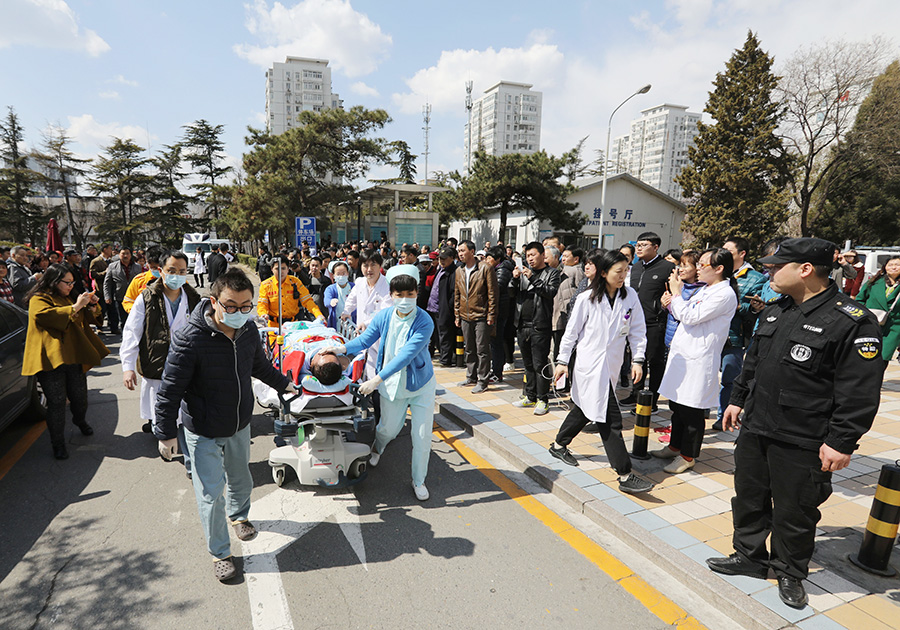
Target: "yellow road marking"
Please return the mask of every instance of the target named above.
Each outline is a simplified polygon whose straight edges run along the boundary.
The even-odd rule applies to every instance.
[[[447,431],[437,428],[433,432],[529,513],[540,521],[552,531],[616,582],[652,613],[665,623],[683,629],[700,629],[705,627],[620,561],[572,525],[525,491]]]
[[[31,427],[26,433],[0,460],[0,480],[2,480],[15,464],[46,429],[46,423],[42,421]]]

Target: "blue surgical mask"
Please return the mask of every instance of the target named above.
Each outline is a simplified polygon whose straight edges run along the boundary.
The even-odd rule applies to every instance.
[[[345,275],[336,275],[335,278],[338,285],[343,287],[347,284],[349,280],[349,276]]]
[[[252,315],[252,311],[245,314],[238,311],[234,313],[222,313],[222,323],[231,328],[236,329],[242,328]]]
[[[151,269],[151,276],[155,278],[157,278],[161,277],[161,273],[159,269]]]
[[[393,302],[398,313],[402,315],[407,315],[415,309],[416,305],[416,298],[405,297],[407,298],[395,298]]]
[[[163,279],[165,286],[170,289],[174,290],[179,289],[186,283],[187,277],[178,275],[167,274]]]

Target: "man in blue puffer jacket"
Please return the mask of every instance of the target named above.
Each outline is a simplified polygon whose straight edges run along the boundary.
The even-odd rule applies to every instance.
[[[166,460],[170,459],[176,447],[178,411],[182,406],[185,440],[193,467],[193,484],[200,517],[210,553],[214,556],[214,573],[221,582],[238,575],[231,554],[226,512],[239,539],[248,540],[257,534],[248,517],[253,483],[249,468],[250,446],[250,423],[254,402],[251,386],[251,376],[259,379],[275,389],[293,391],[293,385],[267,360],[256,327],[248,321],[255,308],[252,283],[240,269],[230,269],[218,277],[210,289],[210,298],[201,301],[190,316],[188,323],[173,335],[156,403],[153,433],[160,440],[159,451]]]

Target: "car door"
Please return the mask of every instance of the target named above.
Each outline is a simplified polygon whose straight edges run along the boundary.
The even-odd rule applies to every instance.
[[[0,409],[6,410],[18,405],[27,393],[28,378],[22,376],[24,349],[26,334],[25,318],[19,309],[5,301],[0,301],[0,398]]]

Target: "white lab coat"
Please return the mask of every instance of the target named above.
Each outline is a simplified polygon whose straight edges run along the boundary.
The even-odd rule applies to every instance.
[[[659,390],[660,394],[670,400],[689,407],[706,409],[718,406],[719,382],[718,376],[722,351],[727,340],[729,328],[738,306],[737,298],[729,282],[723,281],[710,286],[703,287],[686,302],[680,295],[674,296],[669,308],[680,324],[671,342],[666,368]]]
[[[200,274],[205,274],[206,272],[205,255],[200,253],[194,253],[194,273],[199,275]]]
[[[120,348],[120,357],[123,371],[137,371],[138,344],[144,332],[145,312],[145,305],[143,292],[136,299],[122,330],[122,340]],[[155,405],[156,397],[162,382],[158,379],[149,379],[142,376],[141,381],[140,412],[142,419],[151,421],[155,419]],[[188,296],[183,288],[177,312],[172,314],[170,304],[166,300],[166,313],[168,317],[171,335],[186,325],[189,317],[188,306]],[[181,412],[179,412],[179,425],[181,422]]]
[[[346,300],[343,313],[349,316],[356,310],[356,323],[357,327],[363,324],[367,326],[376,313],[392,306],[392,299],[390,295],[389,284],[382,274],[378,279],[374,287],[369,288],[366,276],[361,276],[355,281],[354,286]],[[377,372],[378,343],[367,349],[366,365],[364,373],[366,380],[373,379]]]
[[[611,379],[609,371],[608,350],[610,335],[612,311],[600,301],[594,303],[590,301],[590,291],[584,291],[577,297],[560,344],[559,361],[569,364],[569,376],[572,380],[571,394],[573,402],[580,408],[588,419],[595,422],[605,422]],[[568,363],[577,343],[577,352],[574,365]]]
[[[646,335],[646,326],[643,310],[636,290],[626,285],[626,294],[624,298],[617,294],[616,299],[609,315],[610,320],[609,341],[607,349],[609,372],[614,388],[624,359],[626,340],[630,345],[634,362],[644,361],[647,342]],[[610,312],[609,302],[604,295],[602,302],[603,308]]]

